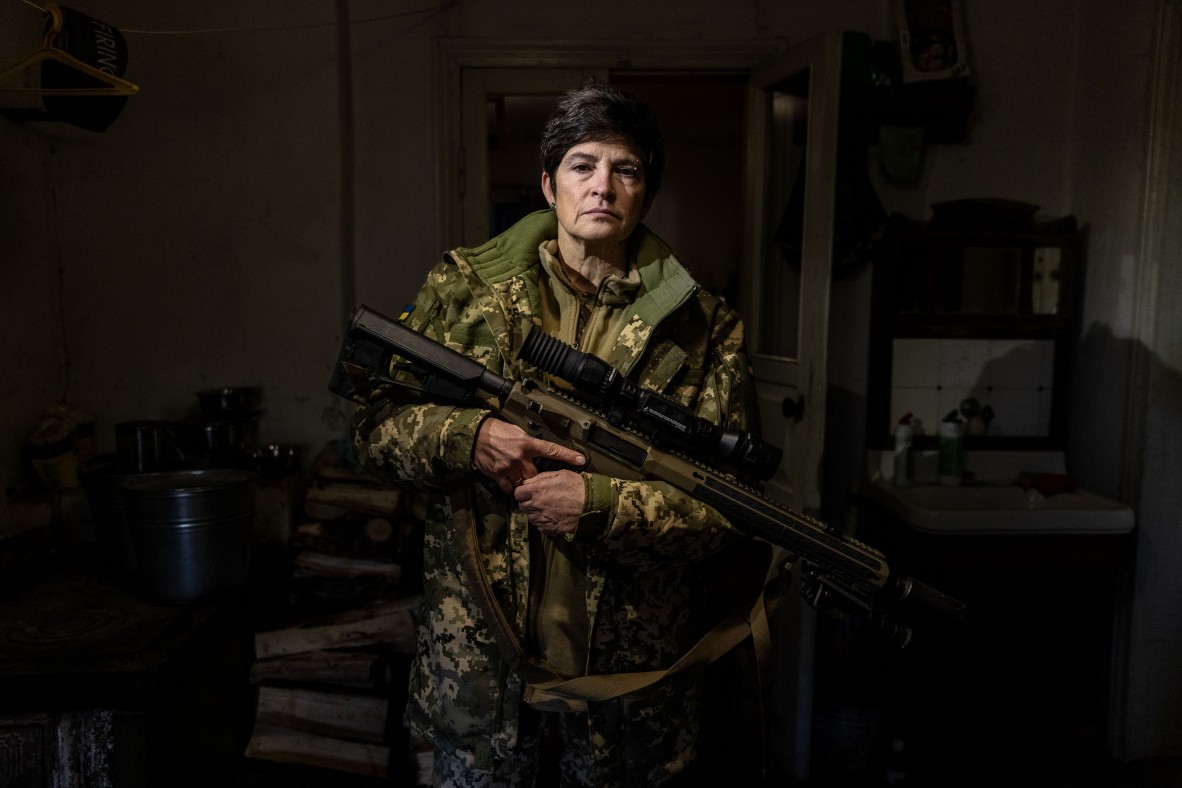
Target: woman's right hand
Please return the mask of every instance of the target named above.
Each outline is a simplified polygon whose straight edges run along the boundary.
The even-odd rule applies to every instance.
[[[477,432],[473,456],[473,467],[494,481],[503,492],[509,494],[525,480],[538,474],[535,459],[546,459],[578,468],[585,464],[585,460],[581,454],[564,446],[531,436],[518,427],[495,417],[489,417],[482,422]]]

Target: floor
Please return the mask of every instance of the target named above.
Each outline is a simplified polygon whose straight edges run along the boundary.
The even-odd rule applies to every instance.
[[[911,774],[895,775],[880,774],[847,780],[809,781],[800,788],[878,788],[888,786],[905,786],[909,788],[981,788],[999,786],[1015,788],[1179,788],[1182,784],[1182,758],[1158,758],[1123,764],[1112,762],[1102,765],[1080,763],[1072,764],[1061,764],[1056,768],[1044,769],[1016,767],[1003,774],[966,768],[963,772],[943,775],[937,779],[926,779]]]
[[[1118,770],[1117,779],[1113,786],[1117,788],[1175,788],[1182,785],[1182,757],[1161,758],[1148,758],[1133,763]]]
[[[400,785],[411,785],[407,782],[399,783],[391,779],[368,777],[313,767],[274,763],[252,759],[244,759],[233,788],[387,788]]]
[[[1012,788],[1171,788],[1182,787],[1182,757],[1176,758],[1150,758],[1128,764],[1109,763],[1101,767],[1085,764],[1062,764],[1059,769],[1024,771],[1018,768],[1003,777],[968,768],[958,776],[944,776],[938,780],[928,780],[903,772],[880,772],[796,783],[780,781],[767,782],[761,788],[796,786],[800,788],[885,788],[892,786],[911,788],[974,788],[985,785]],[[390,788],[394,786],[412,786],[412,782],[364,777],[309,767],[276,764],[246,759],[233,788]],[[753,785],[730,784],[725,788],[758,788]],[[708,788],[722,784],[711,780]]]

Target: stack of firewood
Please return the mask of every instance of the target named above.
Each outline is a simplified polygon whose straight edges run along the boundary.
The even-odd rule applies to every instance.
[[[341,460],[332,443],[314,461],[305,493],[303,518],[290,537],[290,575],[287,592],[288,625],[257,632],[251,678],[258,691],[255,725],[246,753],[248,757],[313,766],[377,777],[408,775],[405,783],[395,778],[393,784],[414,784],[421,758],[402,722],[407,672],[414,645],[414,623],[419,601],[423,510],[420,496],[383,486]]]

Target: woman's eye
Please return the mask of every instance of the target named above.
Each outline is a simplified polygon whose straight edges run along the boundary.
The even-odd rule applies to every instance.
[[[618,172],[622,177],[632,179],[639,177],[639,172],[637,168],[629,167],[623,167],[618,169]]]

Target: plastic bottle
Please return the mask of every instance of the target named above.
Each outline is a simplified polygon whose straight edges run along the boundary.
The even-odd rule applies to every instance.
[[[890,750],[887,756],[886,767],[884,771],[884,781],[887,785],[898,786],[907,784],[908,778],[904,743],[902,739],[896,738],[890,742]]]
[[[913,414],[909,412],[900,419],[896,428],[895,437],[894,462],[894,485],[900,487],[906,487],[911,485],[913,480],[913,462],[911,452],[913,433]]]
[[[956,486],[961,484],[964,471],[964,425],[956,410],[952,410],[940,424],[939,437],[938,474],[940,485]]]

